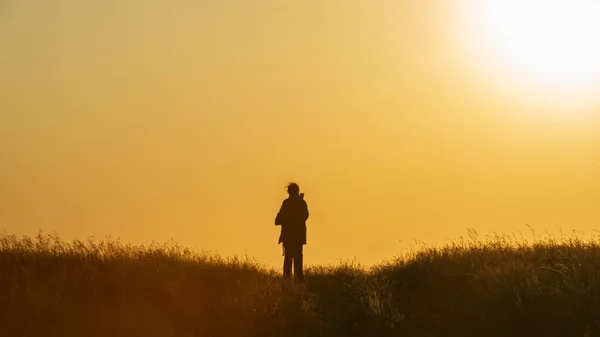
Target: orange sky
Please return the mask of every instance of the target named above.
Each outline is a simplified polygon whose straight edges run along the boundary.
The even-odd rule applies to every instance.
[[[110,236],[138,243],[172,238],[182,244],[232,254],[248,254],[268,264],[279,264],[281,257],[273,221],[289,181],[298,181],[309,205],[307,263],[327,263],[355,257],[365,265],[388,259],[416,240],[434,243],[465,236],[467,226],[484,233],[521,231],[528,235],[527,223],[540,231],[577,230],[589,234],[600,221],[600,139],[598,105],[574,108],[553,106],[552,101],[509,94],[475,64],[480,55],[466,53],[464,27],[459,23],[461,1],[227,1],[41,0],[3,2],[0,6],[0,229],[17,234],[57,231],[65,239]]]

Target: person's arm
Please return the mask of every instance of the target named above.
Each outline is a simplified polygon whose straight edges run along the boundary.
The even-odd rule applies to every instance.
[[[283,224],[284,219],[286,211],[286,204],[285,200],[284,200],[276,217],[275,222],[275,226],[279,226]]]
[[[306,201],[302,200],[304,201],[304,221],[305,221],[309,218],[309,214],[308,207]]]

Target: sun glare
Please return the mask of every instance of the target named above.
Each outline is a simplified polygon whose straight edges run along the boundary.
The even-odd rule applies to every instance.
[[[477,53],[482,65],[498,79],[498,76],[508,79],[507,83],[523,92],[539,91],[549,95],[578,100],[590,99],[597,94],[600,87],[600,1],[596,0],[469,0],[467,15],[469,38],[469,49]]]

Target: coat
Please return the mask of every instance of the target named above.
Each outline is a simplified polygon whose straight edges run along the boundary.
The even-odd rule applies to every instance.
[[[307,204],[303,198],[303,194],[292,196],[284,200],[278,213],[275,220],[275,226],[281,226],[281,232],[278,243],[283,243],[284,246],[302,245],[306,244],[306,220],[308,219],[309,215]]]

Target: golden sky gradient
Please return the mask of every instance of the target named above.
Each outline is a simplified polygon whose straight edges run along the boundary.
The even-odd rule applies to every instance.
[[[519,75],[507,80],[506,73],[489,62],[484,45],[470,34],[479,28],[467,25],[467,1],[358,1],[338,0],[266,1],[225,0],[213,1],[58,0],[0,1],[0,225],[8,233],[35,234],[37,230],[54,231],[66,239],[110,236],[137,243],[171,238],[184,245],[212,250],[228,255],[245,253],[269,264],[280,264],[281,254],[273,221],[289,181],[298,182],[311,210],[305,261],[310,264],[355,258],[366,264],[388,259],[406,249],[415,239],[433,244],[465,235],[467,226],[484,233],[528,231],[526,223],[540,231],[577,230],[589,234],[600,221],[600,104],[596,101],[572,102],[521,84]]]

